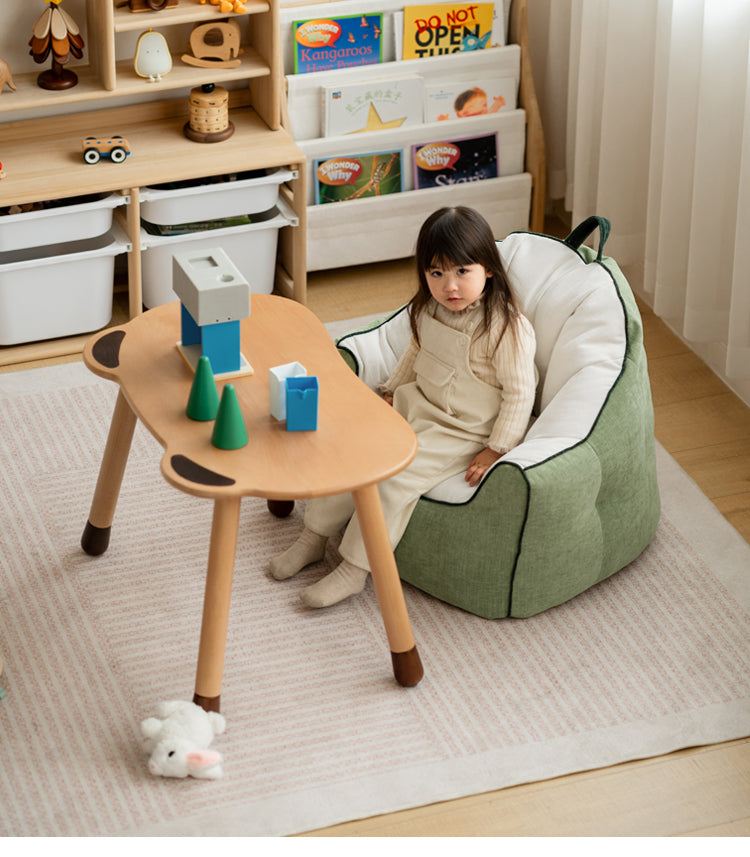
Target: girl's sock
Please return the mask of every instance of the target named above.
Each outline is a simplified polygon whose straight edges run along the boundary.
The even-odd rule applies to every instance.
[[[327,538],[305,528],[295,542],[285,551],[271,560],[269,567],[270,573],[275,579],[280,580],[291,578],[307,565],[321,560],[325,553]]]
[[[328,607],[362,591],[366,583],[369,572],[344,560],[337,568],[315,584],[307,587],[301,592],[301,599],[307,606],[315,608]]]

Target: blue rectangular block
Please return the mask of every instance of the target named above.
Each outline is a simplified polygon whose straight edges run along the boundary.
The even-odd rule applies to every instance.
[[[317,429],[318,407],[318,378],[314,376],[306,376],[302,377],[290,377],[286,379],[286,426],[288,431],[309,431]]]
[[[181,342],[182,346],[200,345],[201,341],[201,330],[199,326],[185,306],[181,304]]]
[[[236,372],[240,367],[241,362],[240,353],[240,320],[235,320],[205,325],[201,329],[202,353],[209,357],[212,369],[215,375],[228,372]]]

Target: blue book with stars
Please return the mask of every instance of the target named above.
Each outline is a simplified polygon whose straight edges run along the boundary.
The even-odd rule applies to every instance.
[[[496,131],[492,133],[457,139],[444,139],[412,146],[412,154],[414,169],[414,189],[455,185],[499,177],[498,154],[498,136]]]

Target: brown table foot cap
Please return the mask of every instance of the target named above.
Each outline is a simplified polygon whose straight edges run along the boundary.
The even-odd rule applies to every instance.
[[[416,686],[423,677],[424,671],[416,646],[405,652],[398,653],[392,652],[392,659],[394,675],[399,684],[406,687]]]
[[[95,556],[101,555],[107,550],[110,539],[111,527],[99,528],[87,521],[81,540],[81,547],[88,555]]]
[[[295,505],[295,501],[273,500],[268,500],[267,505],[269,510],[275,517],[284,518],[290,515],[293,510]]]
[[[220,696],[210,697],[204,697],[196,693],[193,698],[193,702],[208,712],[213,712],[220,713]]]

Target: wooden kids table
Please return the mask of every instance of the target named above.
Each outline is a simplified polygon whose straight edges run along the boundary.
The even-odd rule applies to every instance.
[[[182,491],[214,502],[194,701],[207,710],[219,711],[225,648],[241,499],[244,495],[266,498],[272,511],[274,504],[352,491],[372,572],[372,577],[391,652],[395,679],[403,686],[417,685],[423,675],[381,506],[376,484],[404,469],[417,453],[416,437],[407,422],[355,376],[341,358],[323,324],[304,305],[282,297],[252,294],[251,315],[241,323],[241,349],[255,373],[229,379],[235,388],[249,438],[247,446],[233,450],[218,449],[210,443],[214,422],[196,422],[185,415],[194,375],[176,347],[180,337],[180,303],[163,305],[92,337],[84,350],[84,362],[90,370],[120,386],[89,517],[80,544],[89,555],[105,552],[137,418],[165,448],[160,467],[165,480]],[[291,432],[270,414],[269,368],[298,361],[319,381],[318,428],[313,431]]]

